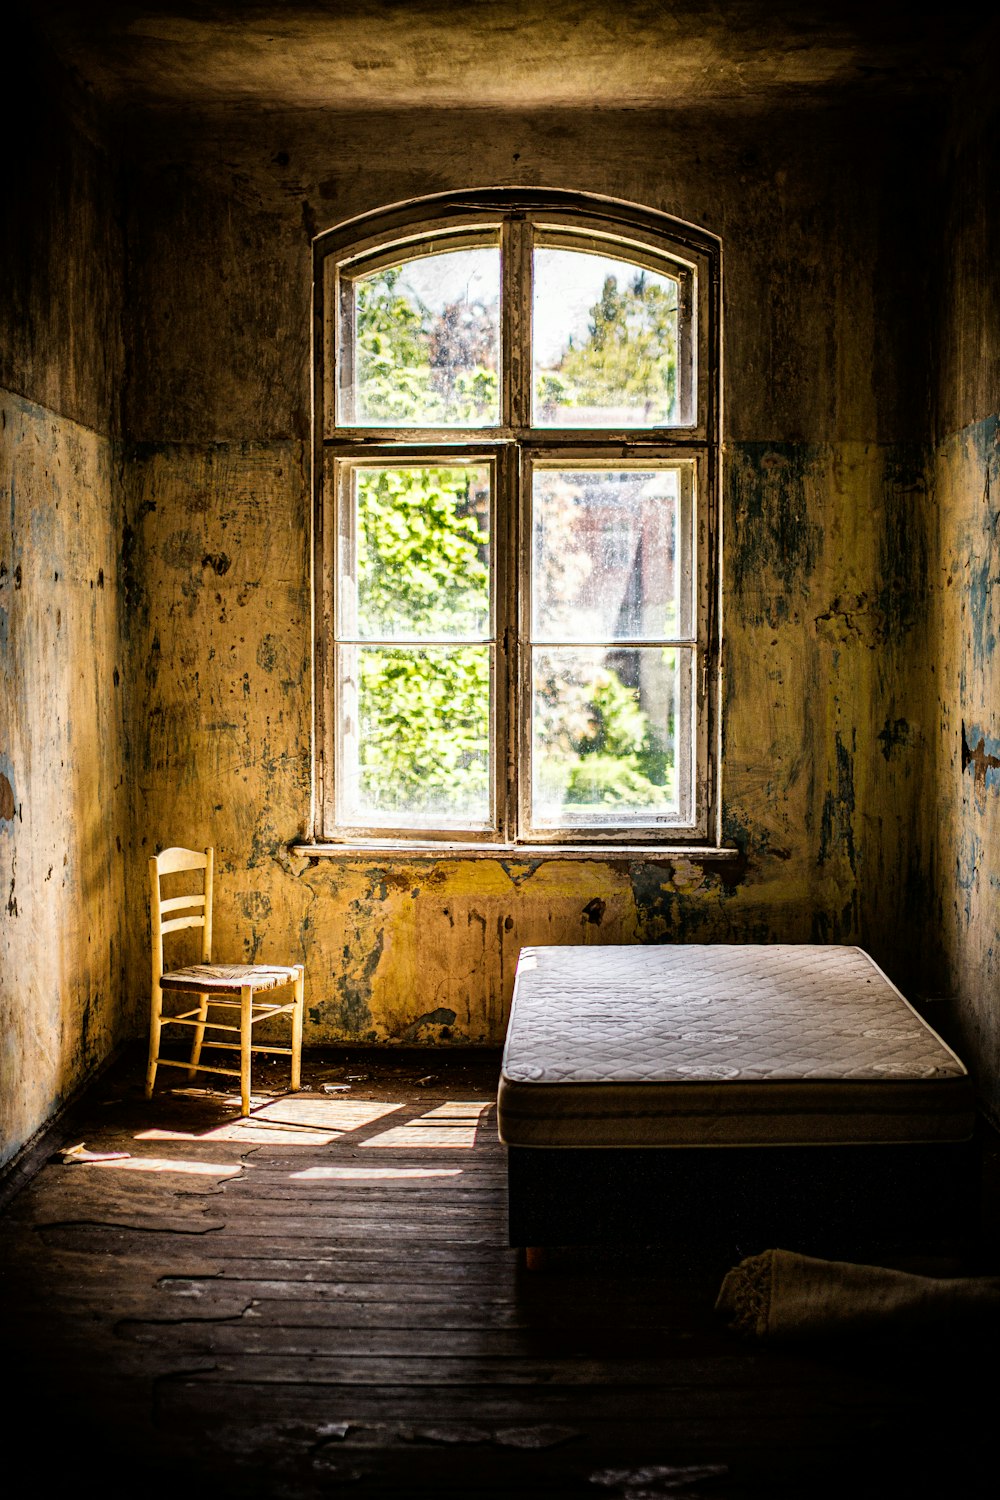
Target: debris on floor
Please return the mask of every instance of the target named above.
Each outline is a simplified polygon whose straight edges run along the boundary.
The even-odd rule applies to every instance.
[[[96,1163],[117,1160],[129,1159],[131,1153],[123,1151],[98,1151],[88,1150],[83,1142],[70,1147],[63,1148],[56,1153],[53,1160],[66,1165]]]

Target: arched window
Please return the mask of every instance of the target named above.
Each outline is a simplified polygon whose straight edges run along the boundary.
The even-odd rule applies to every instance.
[[[694,842],[716,837],[717,603],[718,242],[653,212],[574,194],[502,190],[436,198],[354,221],[316,240],[316,837],[337,840],[446,840],[503,844]]]

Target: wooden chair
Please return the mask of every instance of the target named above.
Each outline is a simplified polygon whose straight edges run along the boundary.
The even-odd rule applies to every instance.
[[[212,934],[214,849],[199,851],[175,847],[150,858],[152,967],[150,1046],[145,1095],[151,1097],[158,1065],[187,1068],[190,1079],[199,1071],[223,1074],[240,1079],[241,1114],[247,1116],[250,1108],[251,1056],[254,1052],[282,1053],[291,1056],[291,1090],[300,1088],[304,992],[304,965],[218,964],[212,962]],[[202,928],[201,963],[164,972],[163,935],[188,928]],[[160,1057],[160,1041],[163,1024],[188,1026],[194,1031],[190,1060],[184,1061]],[[291,1046],[253,1045],[253,1027],[280,1014],[291,1017]],[[202,872],[201,888],[196,894],[162,895],[161,880],[183,872]],[[172,991],[198,996],[197,1008],[163,1017],[163,994]],[[202,1048],[238,1050],[240,1069],[201,1063]],[[274,1001],[270,992],[292,985],[294,997],[289,1001]],[[225,1012],[229,1020],[209,1020],[209,1008]],[[232,1034],[231,1039],[205,1039],[206,1031]]]

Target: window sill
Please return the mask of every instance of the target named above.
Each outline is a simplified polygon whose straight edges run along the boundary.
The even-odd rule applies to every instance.
[[[656,861],[673,862],[684,860],[694,864],[706,864],[741,859],[742,851],[734,847],[667,844],[607,844],[599,845],[464,843],[459,841],[413,842],[396,840],[339,842],[296,842],[290,849],[294,855],[311,859],[366,860],[389,857],[395,861],[511,860],[516,861],[576,860],[612,862]]]

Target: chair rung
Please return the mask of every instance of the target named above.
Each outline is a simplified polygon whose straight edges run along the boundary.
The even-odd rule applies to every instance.
[[[253,1001],[252,1006],[253,1019],[258,1019],[262,1015],[293,1013],[295,1001],[275,1002]],[[209,1008],[224,1008],[239,1011],[243,1007],[240,999],[226,999],[209,997]],[[200,1014],[200,1008],[172,1016],[163,1015],[164,1022],[182,1020],[189,1016],[196,1016]]]
[[[203,1021],[199,1019],[197,1011],[175,1016],[163,1015],[162,1020],[163,1025],[179,1025],[193,1028],[203,1026],[210,1030],[222,1030],[239,1034],[241,1027],[230,1023],[224,1023],[207,1019]],[[284,1008],[280,1008],[256,1014],[251,1016],[251,1025],[255,1025],[262,1020],[267,1020],[273,1017],[292,1013]]]
[[[172,1066],[191,1070],[222,1074],[239,1079],[241,1075],[239,1070],[202,1064],[194,1064],[184,1061],[159,1057],[157,1061],[157,1066]]]
[[[187,1018],[191,1013],[187,1015],[179,1016],[162,1016],[162,1022],[163,1026],[176,1024],[191,1027],[198,1027],[202,1025],[209,1029],[215,1029],[233,1032],[239,1034],[241,1028],[237,1025],[206,1020],[203,1022],[197,1019],[197,1012],[194,1019]]]
[[[249,1047],[251,1052],[262,1053],[279,1053],[291,1055],[293,1049],[283,1046],[269,1046],[267,1044]],[[205,1039],[202,1044],[203,1048],[223,1048],[229,1050],[239,1050],[239,1044],[216,1041]]]
[[[205,908],[206,898],[203,893],[195,895],[187,895],[164,898],[159,901],[159,908],[161,913],[184,910],[188,908],[199,907]]]

